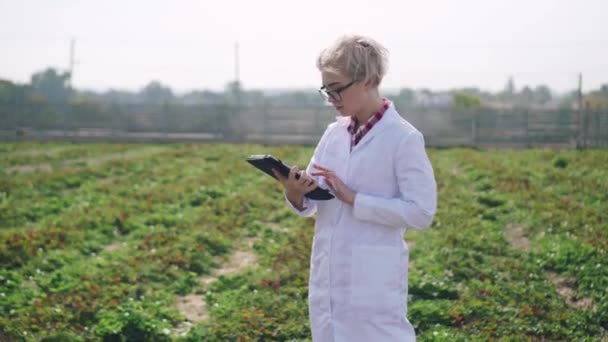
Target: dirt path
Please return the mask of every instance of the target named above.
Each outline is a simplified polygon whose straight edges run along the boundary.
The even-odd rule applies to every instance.
[[[125,246],[124,245],[124,244],[120,242],[114,242],[110,244],[105,246],[103,249],[105,252],[112,252],[120,249]]]
[[[576,309],[589,310],[593,310],[594,308],[591,298],[573,298],[575,290],[575,281],[555,272],[546,272],[545,277],[552,283],[560,297],[564,300],[569,307]],[[522,226],[509,224],[505,229],[505,236],[514,248],[523,252],[529,252],[531,248],[530,240],[524,235],[524,230]]]
[[[575,284],[574,280],[568,278],[560,274],[552,272],[547,272],[547,279],[555,286],[556,290],[560,296],[566,303],[569,306],[576,309],[593,310],[594,308],[591,298],[584,297],[580,298],[573,298],[575,288]]]
[[[215,270],[212,275],[201,277],[197,280],[206,288],[212,283],[218,280],[219,276],[228,276],[240,273],[246,269],[252,267],[257,267],[257,258],[253,251],[253,245],[260,239],[258,237],[245,239],[227,261],[224,262],[221,267]],[[184,322],[177,327],[175,333],[180,336],[185,335],[193,324],[208,319],[209,309],[206,304],[205,299],[203,294],[190,294],[177,297],[176,305],[177,309],[186,317],[188,321]]]
[[[228,276],[240,273],[249,268],[254,268],[258,267],[257,258],[253,250],[253,245],[261,239],[259,237],[245,238],[238,246],[228,259],[223,262],[221,266],[210,275],[201,277],[197,280],[206,289],[221,276]],[[209,309],[206,304],[204,294],[199,294],[194,293],[177,297],[176,304],[177,308],[188,320],[176,327],[175,332],[176,336],[185,336],[191,327],[198,322],[204,321],[209,318]],[[260,223],[274,231],[283,232],[288,228],[280,225],[274,222],[265,221]]]
[[[505,229],[505,234],[506,238],[511,244],[515,249],[525,252],[530,252],[530,241],[524,234],[524,230],[522,226],[515,225],[509,224]]]

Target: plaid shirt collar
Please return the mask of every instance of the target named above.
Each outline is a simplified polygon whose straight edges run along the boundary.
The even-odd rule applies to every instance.
[[[380,110],[375,113],[368,120],[365,124],[359,126],[355,132],[355,128],[358,122],[355,116],[351,116],[351,121],[347,129],[351,136],[351,151],[361,140],[373,127],[384,115],[390,104],[389,99],[383,98],[383,105]]]

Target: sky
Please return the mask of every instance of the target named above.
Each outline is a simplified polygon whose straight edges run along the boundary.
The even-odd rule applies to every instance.
[[[498,92],[512,76],[517,87],[546,84],[559,93],[577,88],[578,76],[582,72],[584,92],[608,83],[608,0],[418,0],[364,0],[295,1],[179,0],[165,1],[153,0],[105,1],[69,0],[0,0],[0,78],[22,83],[28,82],[33,73],[51,66],[65,71],[69,65],[70,40],[75,38],[75,62],[73,84],[76,88],[100,91],[111,89],[138,90],[154,79],[181,93],[194,90],[223,90],[227,82],[236,79],[235,45],[238,41],[238,77],[246,89],[316,88],[320,86],[320,75],[315,64],[319,52],[342,34],[368,35],[381,42],[390,52],[390,66],[381,89],[422,88],[442,90],[458,87],[476,87]]]

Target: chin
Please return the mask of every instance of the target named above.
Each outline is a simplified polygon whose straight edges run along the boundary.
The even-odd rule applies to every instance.
[[[348,116],[350,115],[345,112],[343,107],[340,108],[335,108],[336,111],[342,116]]]

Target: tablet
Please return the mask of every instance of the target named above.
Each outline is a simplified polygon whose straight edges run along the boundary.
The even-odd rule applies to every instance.
[[[280,159],[268,154],[266,155],[252,155],[246,159],[249,163],[272,177],[277,179],[272,171],[273,168],[278,170],[283,176],[288,177],[291,167],[285,164]],[[315,200],[329,200],[335,197],[327,190],[317,186],[314,190],[304,195],[308,198]],[[296,179],[299,179],[300,174],[296,174]]]

